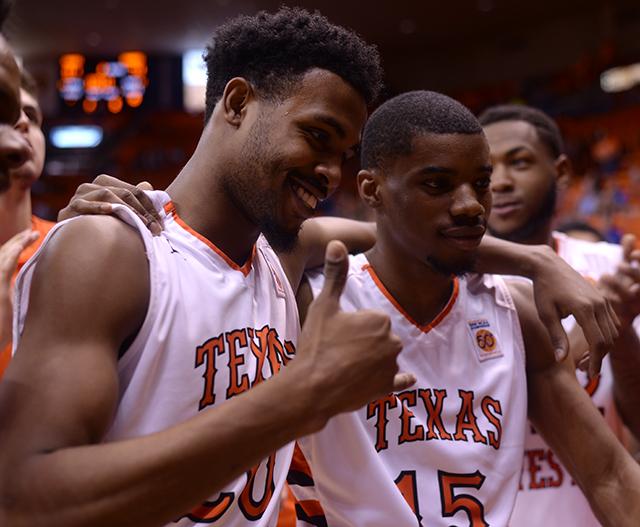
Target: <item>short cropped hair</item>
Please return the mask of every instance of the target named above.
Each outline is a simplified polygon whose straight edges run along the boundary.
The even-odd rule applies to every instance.
[[[573,231],[579,231],[592,234],[600,241],[606,241],[605,236],[597,229],[590,224],[584,221],[577,219],[572,219],[564,222],[557,226],[555,230],[559,232],[566,233]]]
[[[494,123],[506,121],[523,121],[529,123],[536,129],[539,139],[548,149],[554,158],[556,158],[565,152],[563,140],[558,126],[552,118],[541,110],[525,105],[510,104],[508,105],[499,105],[491,107],[480,114],[479,120],[483,127]]]
[[[464,105],[445,95],[429,91],[412,91],[397,96],[382,104],[371,116],[366,124],[361,145],[361,165],[363,169],[377,168],[400,156],[409,155],[412,151],[412,143],[415,136],[423,134],[482,134],[482,128],[477,119]]]
[[[309,70],[316,67],[328,70],[338,75],[356,89],[362,96],[367,104],[374,102],[382,88],[382,71],[379,54],[375,47],[366,43],[352,31],[333,24],[318,12],[311,13],[303,9],[283,7],[274,13],[261,12],[253,16],[237,16],[218,28],[204,55],[207,71],[205,123],[209,119],[229,80],[236,76],[246,78],[257,88],[262,96],[269,98],[281,97]]]

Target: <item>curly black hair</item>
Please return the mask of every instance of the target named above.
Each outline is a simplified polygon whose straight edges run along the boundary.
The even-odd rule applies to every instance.
[[[283,7],[273,14],[263,11],[253,16],[238,16],[228,21],[217,29],[211,43],[206,49],[204,56],[207,68],[207,75],[205,123],[208,120],[228,81],[235,76],[246,78],[258,89],[261,96],[271,98],[283,96],[305,72],[315,67],[328,70],[338,75],[355,88],[369,105],[375,100],[382,88],[382,71],[379,54],[375,47],[366,43],[354,32],[333,24],[318,12],[311,13],[300,8]]]
[[[412,91],[397,96],[382,104],[370,117],[365,127],[361,144],[361,166],[365,169],[382,167],[384,163],[412,152],[412,143],[415,136],[421,134],[482,134],[482,128],[476,118],[465,106],[451,98],[439,93],[428,91]]]
[[[480,114],[479,120],[483,127],[497,122],[510,121],[523,121],[529,123],[536,129],[539,139],[547,148],[554,158],[556,158],[565,152],[563,140],[558,126],[552,118],[541,110],[529,106],[516,104],[509,104],[490,107]]]

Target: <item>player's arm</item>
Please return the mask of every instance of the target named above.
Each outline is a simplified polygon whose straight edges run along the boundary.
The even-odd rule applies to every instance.
[[[510,287],[517,307],[526,348],[529,407],[529,417],[536,428],[565,465],[586,496],[595,514],[604,526],[627,527],[635,526],[640,515],[640,468],[617,440],[586,393],[577,382],[571,356],[560,362],[555,361],[550,339],[536,312],[529,284],[512,284]]]
[[[339,265],[328,264],[329,278],[323,297],[316,302],[298,348],[298,357],[277,376],[245,393],[166,430],[139,438],[101,444],[118,404],[117,356],[120,349],[135,335],[146,314],[149,295],[148,266],[139,235],[114,218],[84,218],[63,227],[44,251],[33,278],[29,309],[21,341],[0,388],[0,524],[12,527],[155,526],[173,521],[288,441],[319,429],[332,414],[356,408],[377,395],[392,390],[399,343],[390,337],[388,324],[380,317],[342,314],[337,308],[346,256],[339,254]],[[371,347],[378,349],[385,358],[369,368]],[[350,344],[341,332],[357,338]]]
[[[600,371],[602,359],[612,347],[617,336],[619,322],[613,308],[607,298],[593,285],[588,282],[549,247],[545,245],[529,246],[509,242],[492,237],[484,236],[475,270],[479,272],[524,276],[533,279],[535,306],[550,338],[557,357],[560,361],[569,351],[569,340],[560,321],[571,314],[583,330],[592,352],[589,358],[589,370],[592,376]]]

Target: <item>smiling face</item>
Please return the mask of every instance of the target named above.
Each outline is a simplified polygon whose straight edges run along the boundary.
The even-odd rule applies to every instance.
[[[288,97],[276,102],[260,101],[260,112],[224,178],[223,187],[232,199],[261,230],[276,250],[285,251],[293,248],[302,222],[314,214],[319,201],[329,196],[340,184],[343,162],[352,155],[367,116],[366,104],[358,92],[338,76],[325,70],[313,69],[306,73]]]
[[[378,174],[378,202],[372,205],[376,208],[379,236],[386,237],[385,247],[394,247],[406,256],[427,263],[435,270],[447,274],[460,274],[471,269],[475,258],[475,254],[486,229],[486,219],[491,207],[490,179],[491,175],[488,146],[484,134],[425,134],[414,137],[412,144],[412,152],[386,164],[382,175]],[[366,170],[359,174],[361,193],[366,201],[372,204],[366,196],[362,186],[366,177]]]
[[[493,198],[493,206],[489,224],[492,234],[499,237],[523,243],[545,243],[550,233],[551,219],[555,211],[556,196],[558,179],[567,174],[567,164],[566,155],[554,159],[547,146],[542,143],[534,126],[527,121],[498,121],[484,127],[491,152],[491,157],[494,168],[491,187]]]

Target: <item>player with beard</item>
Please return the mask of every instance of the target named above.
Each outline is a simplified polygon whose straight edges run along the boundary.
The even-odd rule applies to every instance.
[[[579,370],[576,375],[611,428],[621,440],[624,436],[623,424],[627,425],[636,435],[640,433],[640,420],[637,409],[640,404],[640,342],[633,326],[634,319],[640,312],[640,297],[638,293],[640,273],[632,264],[640,255],[633,251],[634,237],[626,237],[622,247],[605,243],[592,243],[574,239],[552,230],[558,188],[565,186],[571,173],[571,165],[564,151],[562,139],[557,125],[549,116],[534,108],[517,105],[491,107],[480,116],[489,143],[494,170],[491,187],[494,204],[488,224],[493,235],[525,244],[547,244],[555,248],[559,255],[583,275],[597,282],[615,306],[622,324],[620,335],[611,353],[604,361],[601,375],[590,380]],[[550,446],[530,427],[527,434],[521,486],[511,524],[518,527],[525,526],[600,525],[580,491]],[[580,360],[587,347],[572,319],[566,319],[565,328],[572,333],[572,353],[576,361]]]
[[[560,455],[606,526],[633,526],[640,512],[640,468],[618,443],[574,377],[572,360],[556,362],[547,332],[535,313],[527,283],[506,284],[499,276],[468,275],[484,233],[491,204],[491,164],[487,142],[477,119],[462,105],[445,96],[431,92],[410,92],[389,100],[373,113],[365,128],[362,143],[362,169],[358,175],[359,194],[376,213],[377,239],[373,249],[349,258],[349,270],[340,303],[346,313],[370,308],[385,312],[404,346],[398,363],[417,375],[416,386],[370,402],[365,408],[331,418],[322,431],[300,439],[288,480],[299,501],[297,508],[300,525],[363,526],[413,525],[506,526],[517,494],[527,415],[527,389],[529,416]],[[324,278],[313,274],[298,295],[302,311],[312,295],[321,294]]]
[[[216,31],[215,46],[208,48],[207,122],[194,154],[166,192],[151,194],[166,227],[160,236],[152,236],[134,213],[122,206],[117,212],[123,221],[107,216],[78,218],[55,225],[38,253],[25,265],[16,285],[17,349],[0,386],[0,523],[4,525],[54,526],[197,525],[273,525],[295,438],[319,430],[331,415],[356,408],[391,389],[405,389],[414,380],[410,374],[396,375],[400,341],[390,333],[388,317],[372,311],[346,315],[338,309],[346,252],[338,241],[326,248],[327,285],[300,334],[292,285],[307,263],[294,256],[281,263],[272,246],[284,249],[291,245],[303,221],[339,182],[342,163],[358,142],[369,104],[380,88],[381,71],[377,51],[354,34],[316,13],[284,8],[275,13],[232,19]],[[296,360],[276,374],[296,353]]]

